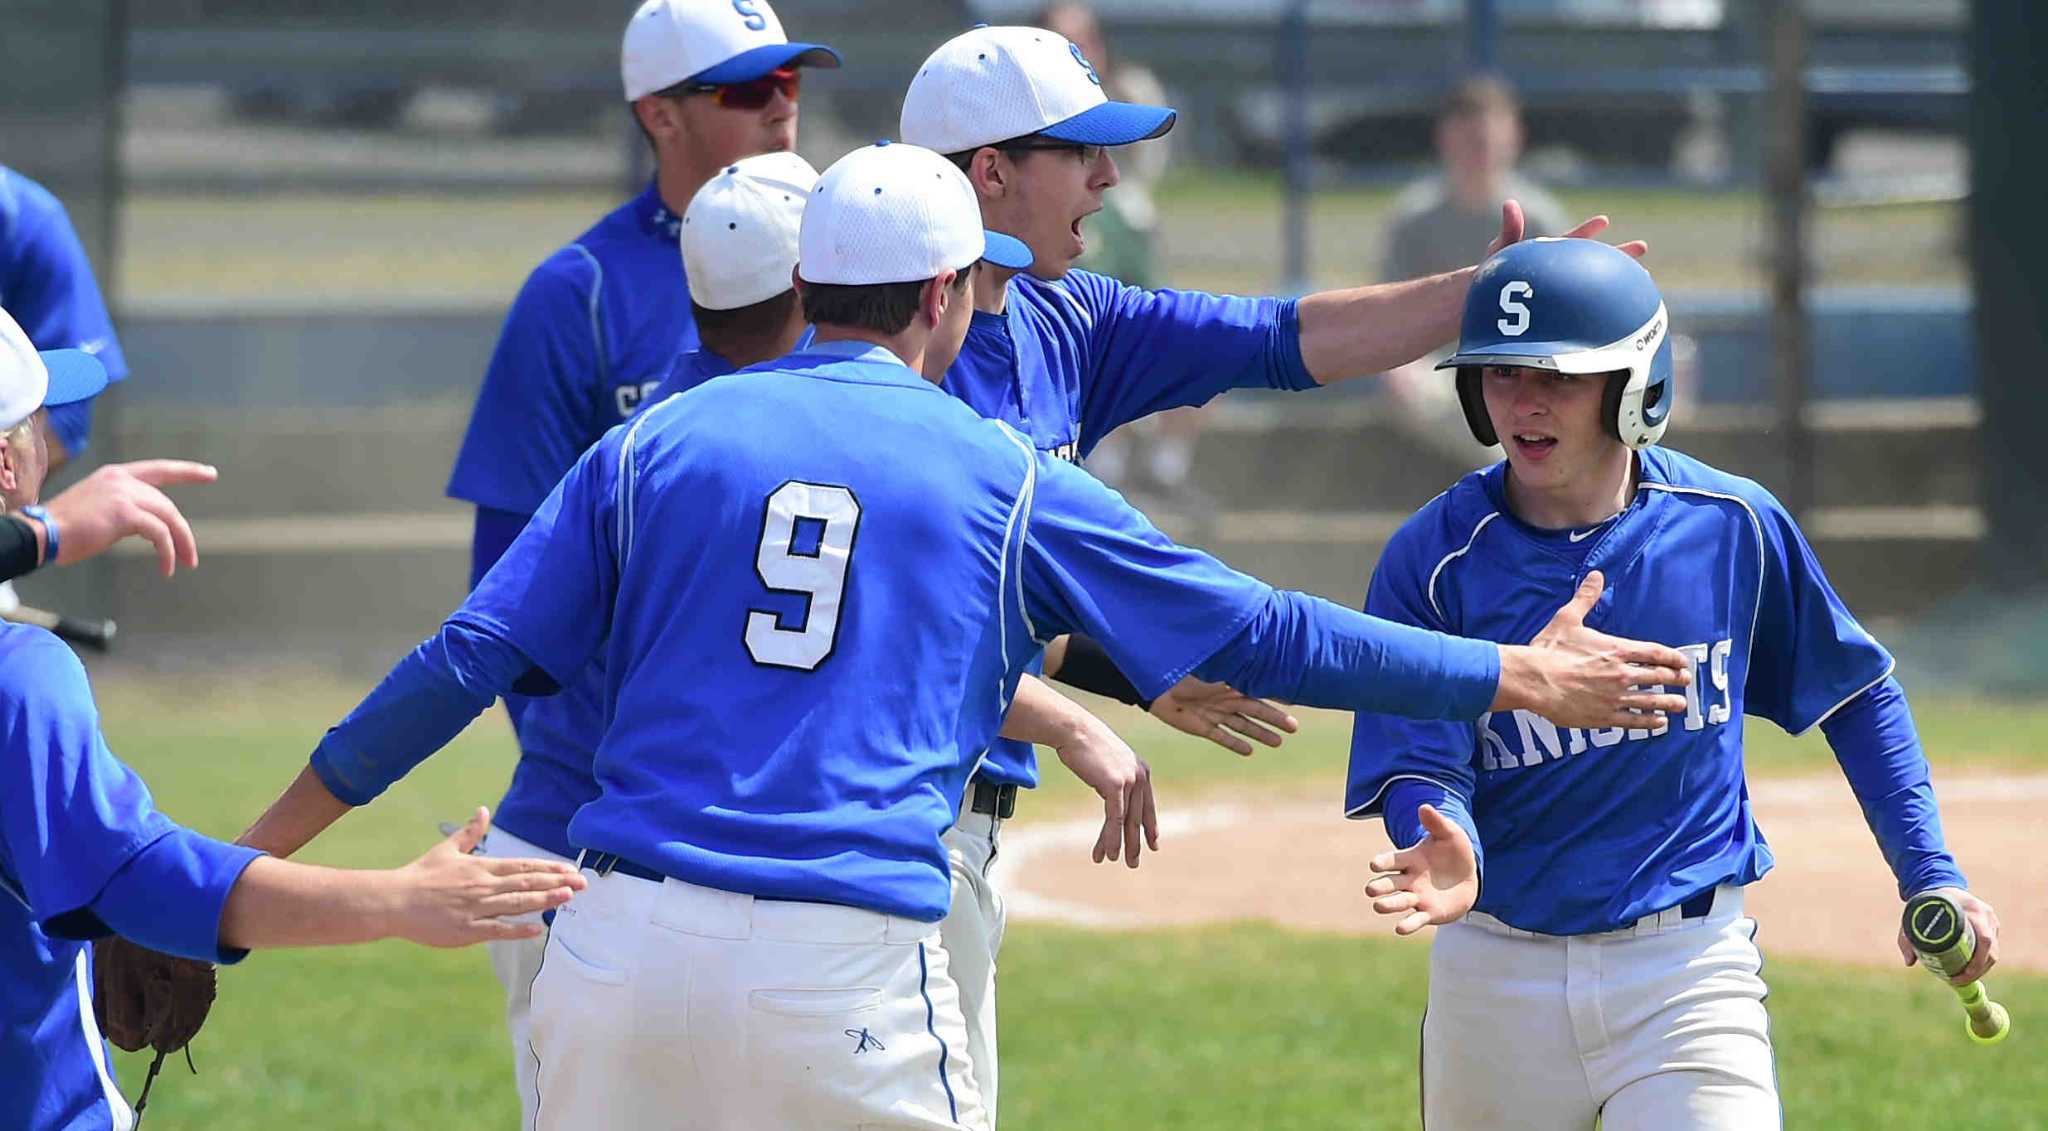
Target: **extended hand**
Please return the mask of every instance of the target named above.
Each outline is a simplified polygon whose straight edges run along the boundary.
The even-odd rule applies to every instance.
[[[1526,231],[1525,217],[1518,202],[1511,199],[1503,203],[1500,233],[1488,247],[1485,257],[1490,257],[1504,248],[1523,239]],[[1593,216],[1563,235],[1570,238],[1595,238],[1609,227],[1611,221],[1605,214]],[[1635,258],[1642,258],[1648,253],[1648,243],[1642,240],[1633,240],[1616,245],[1618,249]]]
[[[1182,732],[1211,741],[1244,757],[1253,754],[1253,748],[1240,734],[1274,749],[1282,745],[1283,737],[1268,726],[1291,735],[1299,730],[1298,720],[1277,705],[1261,699],[1249,697],[1224,684],[1204,682],[1189,675],[1154,701],[1149,709],[1156,718]]]
[[[162,573],[169,578],[180,563],[191,569],[197,566],[198,552],[193,531],[177,507],[160,488],[173,485],[211,483],[218,477],[212,466],[177,460],[147,460],[102,466],[46,503],[59,534],[59,565],[68,565],[96,556],[124,537],[142,537],[156,548]]]
[[[1653,729],[1662,723],[1664,714],[1683,714],[1687,706],[1685,696],[1660,689],[1690,685],[1693,676],[1684,655],[1668,646],[1614,637],[1586,627],[1584,621],[1605,588],[1601,572],[1589,572],[1572,598],[1527,647],[1504,646],[1500,649],[1502,673],[1493,710],[1526,709],[1560,726],[1586,728],[1628,727]]]
[[[1418,810],[1426,835],[1412,847],[1375,856],[1368,865],[1378,875],[1365,886],[1376,913],[1402,916],[1394,927],[1397,935],[1409,936],[1426,926],[1451,923],[1470,911],[1478,895],[1479,881],[1475,852],[1464,830],[1426,803]]]
[[[1156,810],[1149,768],[1112,729],[1089,716],[1089,725],[1055,748],[1060,761],[1104,800],[1104,824],[1091,853],[1095,863],[1118,859],[1121,851],[1129,867],[1138,868],[1143,846],[1157,852],[1159,842]]]
[[[587,883],[570,863],[532,859],[503,859],[471,855],[489,828],[489,813],[480,807],[467,825],[397,872],[389,934],[427,946],[456,947],[482,941],[535,937],[544,929],[539,922],[513,922],[510,917],[545,911],[564,904]]]
[[[2000,923],[1994,908],[1987,902],[1965,890],[1953,887],[1934,889],[1950,897],[1960,907],[1976,938],[1972,959],[1961,971],[1947,980],[1953,985],[1964,986],[1979,979],[1996,964]],[[1919,961],[1919,957],[1912,947],[1902,925],[1896,941],[1906,966],[1910,967]]]

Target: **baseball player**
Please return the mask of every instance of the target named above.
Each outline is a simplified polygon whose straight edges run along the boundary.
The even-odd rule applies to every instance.
[[[1315,294],[1296,300],[1142,290],[1071,266],[1087,247],[1081,225],[1120,179],[1112,150],[1165,134],[1177,120],[1173,109],[1107,100],[1093,67],[1074,44],[1049,30],[1021,27],[981,27],[951,39],[925,60],[907,90],[901,116],[902,139],[950,155],[975,185],[986,227],[1021,239],[1034,253],[1029,271],[986,270],[977,282],[975,320],[944,386],[979,412],[1014,426],[1039,450],[1077,461],[1120,425],[1166,409],[1202,404],[1232,387],[1309,390],[1331,381],[1377,373],[1417,358],[1451,338],[1471,268],[1424,279]],[[1038,775],[1030,746],[1002,741],[977,773],[961,828],[951,840],[960,892],[947,938],[968,1005],[978,1062],[991,1067],[984,1091],[995,1094],[995,961],[1005,917],[989,871],[998,847],[1000,821],[1014,810],[1017,789],[1035,787]],[[1225,688],[1190,682],[1174,688],[1149,708],[1224,742],[1233,727],[1266,742],[1278,739],[1258,724],[1293,729],[1285,713]],[[1130,703],[1139,698],[1096,643],[1082,638],[1048,651],[1047,671],[1058,678]],[[1522,215],[1511,202],[1494,247],[1522,238]],[[1595,236],[1607,223],[1597,216],[1572,233]],[[1647,250],[1637,241],[1623,246],[1632,255]]]
[[[97,357],[105,367],[110,385],[127,377],[126,363],[87,255],[63,205],[42,185],[5,166],[0,166],[0,302],[40,350],[76,349]],[[51,468],[59,468],[88,447],[92,402],[90,398],[49,411]]]
[[[481,578],[576,459],[609,428],[632,415],[680,354],[697,348],[690,284],[676,252],[681,215],[699,187],[742,156],[793,149],[803,68],[839,66],[837,53],[817,43],[789,42],[769,0],[644,0],[626,26],[620,55],[624,96],[655,157],[654,183],[545,260],[526,281],[507,316],[446,491],[477,507],[470,583]],[[594,672],[550,698],[506,700],[522,752],[485,852],[564,856],[568,816],[595,793],[586,769],[602,724]],[[491,947],[493,965],[506,989],[515,1065],[524,1066],[523,1014],[538,947]],[[531,1074],[519,1068],[523,1104],[531,1111]]]
[[[691,315],[700,339],[698,348],[678,354],[645,405],[651,405],[716,377],[787,355],[803,338],[806,326],[792,280],[797,261],[797,240],[803,205],[817,183],[817,170],[794,152],[773,152],[739,160],[712,177],[695,194],[684,214],[679,241],[687,276],[692,280]]]
[[[968,275],[979,259],[1016,269],[1029,261],[1023,244],[982,229],[971,186],[944,158],[910,145],[875,145],[849,154],[821,177],[801,221],[799,289],[817,340],[773,365],[721,378],[661,402],[587,452],[465,604],[321,742],[305,775],[337,792],[379,791],[511,688],[560,685],[602,654],[608,723],[594,763],[601,796],[577,811],[568,833],[590,878],[586,914],[556,917],[532,1000],[540,1127],[660,1126],[687,1110],[695,1127],[987,1127],[938,924],[953,897],[941,835],[956,819],[969,773],[1002,722],[1026,664],[1052,635],[1091,627],[1145,692],[1158,693],[1187,673],[1299,702],[1462,718],[1521,705],[1604,726],[1684,707],[1684,696],[1632,686],[1685,683],[1680,654],[1563,625],[1525,649],[1387,625],[1313,598],[1273,590],[1166,540],[1108,489],[936,388],[968,327]],[[1103,830],[1113,850],[1143,822],[1110,800]],[[296,784],[266,817],[290,824],[300,808]]]
[[[1593,240],[1545,239],[1512,245],[1482,264],[1469,291],[1457,353],[1448,360],[1474,438],[1506,447],[1506,461],[1466,476],[1408,520],[1389,545],[1371,582],[1367,612],[1413,625],[1507,642],[1527,638],[1559,598],[1603,574],[1607,587],[1585,620],[1605,631],[1669,640],[1695,673],[1682,714],[1625,726],[1574,728],[1531,710],[1497,711],[1472,724],[1358,716],[1345,803],[1350,817],[1382,816],[1398,851],[1375,859],[1368,894],[1404,935],[1437,923],[1422,1040],[1423,1122],[1433,1131],[1511,1126],[1539,1131],[1774,1128],[1781,1121],[1754,921],[1744,916],[1744,890],[1774,863],[1750,808],[1743,770],[1742,719],[1757,714],[1796,734],[1822,728],[1905,896],[1941,888],[1958,900],[1982,943],[1959,985],[1996,961],[1997,916],[1967,885],[1945,845],[1928,769],[1891,658],[1844,607],[1790,513],[1762,486],[1656,445],[1673,404],[1671,324],[1653,280],[1634,260]]]
[[[93,940],[116,932],[154,948],[210,961],[235,962],[250,948],[331,944],[399,937],[438,947],[535,934],[540,928],[499,918],[559,906],[585,881],[560,862],[485,860],[467,855],[489,826],[482,810],[467,828],[404,869],[378,873],[281,863],[182,829],[154,809],[147,787],[106,748],[85,672],[70,650],[42,628],[0,625],[0,818],[0,1125],[25,1131],[86,1131],[133,1126],[133,1114],[116,1087],[91,998]],[[107,383],[102,363],[80,350],[37,352],[12,320],[0,314],[0,505],[33,505],[49,468],[41,436],[48,413],[87,400]]]

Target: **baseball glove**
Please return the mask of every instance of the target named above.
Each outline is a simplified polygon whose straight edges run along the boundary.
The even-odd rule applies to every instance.
[[[94,945],[94,1007],[101,1032],[117,1047],[130,1052],[153,1047],[160,1056],[182,1050],[202,1028],[216,995],[215,971],[211,963],[165,955],[114,935]]]

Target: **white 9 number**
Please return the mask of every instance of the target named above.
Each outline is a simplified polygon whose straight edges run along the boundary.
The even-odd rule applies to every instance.
[[[1533,297],[1533,289],[1527,281],[1515,280],[1507,283],[1502,287],[1499,296],[1499,306],[1502,311],[1515,317],[1511,322],[1508,318],[1497,319],[1497,326],[1501,333],[1510,336],[1519,336],[1525,333],[1530,325],[1530,309],[1516,298]]]
[[[813,671],[833,652],[851,554],[860,517],[860,504],[848,488],[791,481],[767,497],[761,539],[757,549],[756,570],[763,584],[771,591],[801,595],[808,600],[800,627],[785,627],[779,614],[759,609],[749,611],[744,643],[757,664]]]

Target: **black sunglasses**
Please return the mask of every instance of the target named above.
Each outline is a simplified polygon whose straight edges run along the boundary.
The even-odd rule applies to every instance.
[[[1014,139],[998,143],[990,147],[1008,153],[1042,151],[1066,151],[1075,154],[1083,164],[1094,164],[1104,151],[1105,146],[1078,143],[1040,136]]]

